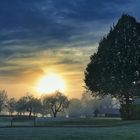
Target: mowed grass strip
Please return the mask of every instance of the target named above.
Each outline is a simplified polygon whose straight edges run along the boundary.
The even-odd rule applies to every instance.
[[[41,126],[56,127],[64,127],[69,126],[74,127],[72,126],[76,127],[81,126],[90,127],[88,126],[95,127],[108,127],[113,126],[124,125],[133,123],[137,123],[139,121],[122,121],[121,119],[117,118],[111,118],[113,119],[107,118],[77,118],[79,119],[75,119],[59,120],[47,120],[46,118],[46,121],[37,121],[37,126]]]
[[[139,140],[140,138],[140,127],[139,120],[137,124],[130,123],[132,124],[130,125],[126,125],[114,127],[107,127],[89,128],[74,128],[56,127],[58,128],[53,127],[49,128],[45,127],[19,128],[0,128],[0,140]]]
[[[47,118],[43,119],[39,118],[37,119],[36,120],[36,127],[107,127],[120,126],[132,124],[137,123],[135,124],[140,123],[140,121],[122,121],[121,119],[117,118],[76,118],[78,119],[74,118],[65,119],[51,118],[53,119]],[[24,127],[28,126],[32,127],[34,126],[34,122],[32,121],[14,121],[13,123],[13,127],[21,127],[26,126]],[[5,119],[1,119],[0,122],[0,127],[5,127],[3,126],[7,127],[12,125],[11,124],[10,120],[6,119],[5,121]]]

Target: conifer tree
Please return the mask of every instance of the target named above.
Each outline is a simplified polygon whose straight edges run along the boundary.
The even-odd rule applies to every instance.
[[[97,53],[96,53],[91,56],[91,60],[89,64],[87,66],[85,73],[85,82],[87,89],[95,93],[96,91],[96,95],[103,96],[109,94],[119,99],[121,104],[121,109],[122,117],[125,119],[131,119],[131,112],[130,107],[133,102],[134,97],[140,95],[139,88],[140,90],[140,32],[139,30],[140,24],[136,22],[135,18],[132,17],[128,15],[122,15],[117,24],[110,30],[109,34],[100,41]]]

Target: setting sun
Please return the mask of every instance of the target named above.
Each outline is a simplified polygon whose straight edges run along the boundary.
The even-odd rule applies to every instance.
[[[56,74],[51,74],[47,75],[40,79],[37,86],[37,91],[40,93],[47,94],[52,93],[56,91],[64,92],[65,88],[65,83],[62,77]]]

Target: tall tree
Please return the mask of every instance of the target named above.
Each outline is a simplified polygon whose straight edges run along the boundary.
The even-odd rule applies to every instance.
[[[50,110],[53,115],[53,117],[56,117],[58,113],[64,111],[64,109],[68,107],[69,103],[69,101],[67,97],[60,92],[58,90],[55,94],[48,96],[48,95],[43,98],[43,105],[46,106],[46,109]]]
[[[122,15],[115,27],[114,27],[110,30],[109,34],[100,41],[97,53],[91,56],[91,60],[86,69],[85,74],[85,82],[88,89],[93,92],[96,92],[96,95],[105,96],[103,95],[111,94],[111,95],[116,97],[120,100],[121,104],[121,110],[123,110],[123,113],[126,112],[124,118],[126,119],[130,119],[131,117],[131,112],[130,107],[132,103],[134,96],[139,96],[140,92],[138,92],[140,89],[140,34],[139,29],[140,25],[136,21],[134,18],[128,15]]]

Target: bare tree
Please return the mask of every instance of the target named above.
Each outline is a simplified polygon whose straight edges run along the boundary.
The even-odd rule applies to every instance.
[[[68,98],[60,92],[58,90],[55,94],[48,96],[48,95],[43,98],[43,105],[46,106],[46,109],[50,110],[53,115],[53,117],[56,117],[58,113],[64,111],[65,108],[68,108],[69,102]]]

